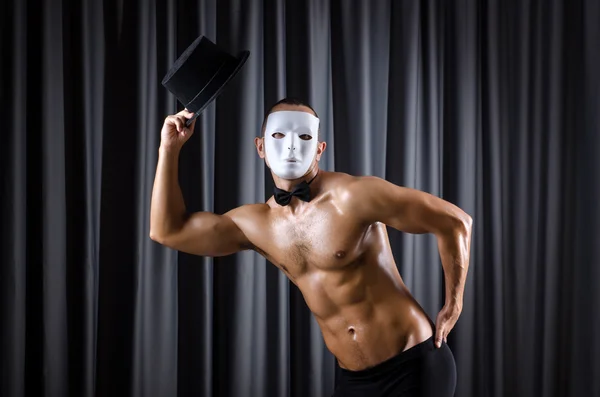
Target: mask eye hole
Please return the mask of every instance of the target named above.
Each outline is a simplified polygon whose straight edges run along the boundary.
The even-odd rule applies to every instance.
[[[284,138],[284,134],[279,132],[276,132],[272,134],[272,137],[275,139],[280,139]]]
[[[302,134],[304,135],[300,135],[300,139],[305,140],[307,141],[312,139],[312,136],[308,134]]]

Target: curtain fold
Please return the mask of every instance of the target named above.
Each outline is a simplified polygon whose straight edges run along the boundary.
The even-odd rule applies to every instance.
[[[328,143],[320,168],[359,175],[373,175],[445,198],[466,210],[475,220],[463,314],[448,339],[458,364],[457,396],[600,396],[600,343],[596,336],[600,331],[600,207],[600,50],[600,6],[597,1],[394,0],[277,0],[27,1],[7,0],[0,13],[0,118],[3,122],[0,145],[0,396],[329,396],[334,390],[337,367],[299,290],[278,269],[251,251],[214,259],[174,252],[148,238],[150,201],[163,119],[182,107],[159,82],[181,52],[201,33],[232,53],[247,49],[252,52],[243,70],[197,120],[196,130],[180,154],[179,180],[188,210],[224,213],[240,205],[265,201],[272,194],[273,180],[253,146],[267,108],[284,96],[302,97],[314,106],[321,119],[321,139]],[[388,229],[391,245],[403,280],[433,321],[444,301],[444,277],[434,236],[412,235]]]
[[[27,162],[27,137],[24,132],[26,120],[17,123],[19,115],[23,114],[27,106],[27,79],[25,71],[27,66],[27,15],[24,3],[9,4],[6,10],[0,17],[2,32],[0,39],[0,50],[2,54],[12,53],[11,59],[0,62],[0,116],[5,122],[2,137],[6,136],[0,146],[0,165],[2,172],[0,179],[0,214],[1,218],[0,237],[3,242],[0,251],[0,278],[2,284],[0,290],[0,349],[2,353],[0,364],[0,393],[8,395],[23,396],[25,391],[26,365],[26,357],[33,345],[27,347],[24,335],[28,326],[27,299],[28,276],[26,264],[27,250],[27,228],[24,221],[27,210],[28,173]],[[29,288],[38,288],[30,283]],[[30,360],[27,364],[33,364],[35,360]]]

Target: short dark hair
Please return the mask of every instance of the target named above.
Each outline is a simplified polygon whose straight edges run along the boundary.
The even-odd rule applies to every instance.
[[[278,106],[283,104],[290,105],[303,106],[309,108],[314,114],[318,119],[318,116],[315,110],[305,101],[299,98],[295,97],[287,97],[280,100],[269,108],[265,114],[265,119],[272,113],[274,108]]]
[[[308,103],[303,100],[296,97],[285,97],[270,107],[265,113],[263,121],[261,130],[261,134],[264,135],[265,125],[266,127],[266,122],[268,117],[278,105],[287,104],[285,105],[290,105],[303,106],[309,108],[314,114],[318,118],[317,112]]]

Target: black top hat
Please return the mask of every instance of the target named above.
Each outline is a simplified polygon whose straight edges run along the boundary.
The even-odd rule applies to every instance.
[[[188,47],[169,70],[162,81],[162,85],[170,91],[185,107],[189,111],[196,114],[186,122],[187,126],[220,94],[227,84],[239,71],[245,63],[250,53],[249,51],[240,51],[236,57],[226,52],[205,37],[200,36]]]

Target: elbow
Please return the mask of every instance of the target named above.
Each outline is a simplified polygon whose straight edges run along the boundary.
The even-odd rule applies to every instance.
[[[151,229],[149,232],[149,238],[154,241],[157,242],[159,242],[159,237],[157,233],[153,230]]]
[[[164,236],[152,229],[150,229],[149,236],[149,237],[151,240],[161,244],[163,244],[165,240]]]
[[[185,225],[185,221],[184,217],[179,217],[159,215],[151,215],[149,225],[148,235],[151,240],[166,246],[173,242],[181,233]]]
[[[175,228],[171,222],[154,219],[150,219],[149,231],[148,234],[150,239],[162,245],[168,246],[169,242],[172,241],[174,235],[176,235],[180,229]]]
[[[468,230],[469,234],[471,232],[473,224],[473,220],[471,216],[466,213],[464,213],[462,218],[462,224],[464,225],[463,227]]]
[[[451,214],[444,223],[444,226],[438,230],[438,234],[442,235],[448,238],[455,238],[458,236],[462,236],[466,237],[470,236],[473,222],[472,217],[464,212],[460,211],[459,212]]]
[[[455,219],[453,234],[460,236],[463,240],[469,241],[471,237],[473,221],[472,217],[467,214],[463,212]]]
[[[169,246],[169,242],[170,240],[169,235],[165,233],[159,232],[151,228],[149,232],[149,238],[153,241],[165,246]]]

